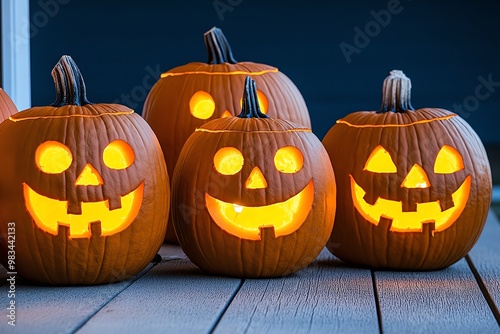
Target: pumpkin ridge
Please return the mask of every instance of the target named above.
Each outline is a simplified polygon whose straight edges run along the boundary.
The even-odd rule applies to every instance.
[[[442,121],[451,119],[452,117],[459,116],[456,114],[452,114],[446,116],[438,117],[431,119],[426,119],[415,121],[411,123],[406,123],[394,124],[390,123],[374,124],[358,124],[352,123],[343,119],[337,120],[336,123],[339,124],[344,124],[351,127],[358,128],[375,128],[380,127],[378,128],[397,127],[406,127],[438,121]]]
[[[222,129],[215,129],[199,128],[194,131],[197,132],[218,133],[224,132],[225,133],[241,133],[245,132],[252,133],[277,133],[298,132],[312,132],[312,130],[311,129],[301,128],[281,129],[277,130],[272,129],[266,130],[257,130],[253,131],[250,129],[230,129],[226,130]]]
[[[246,75],[261,76],[270,73],[277,73],[279,72],[278,68],[274,67],[257,71],[252,71],[251,69],[244,67],[244,70],[240,70],[238,69],[234,70],[230,68],[238,66],[226,66],[222,67],[227,71],[216,71],[219,69],[214,65],[208,69],[212,69],[214,71],[197,70],[193,70],[182,72],[174,72],[168,71],[161,74],[161,78],[188,75],[219,75],[223,76]],[[238,63],[237,65],[241,66],[246,63]],[[202,66],[206,66],[206,64],[201,63],[200,67]],[[255,63],[249,62],[249,64],[257,64]]]
[[[210,254],[217,254],[217,236],[220,230],[224,231],[219,225],[209,225],[209,230],[206,234],[210,237],[210,241],[211,249],[209,250],[205,247],[198,247],[200,253],[203,258],[208,263],[212,262],[210,260],[213,255]],[[198,230],[194,233],[194,237],[196,237],[196,243],[198,246],[204,238],[203,230]],[[203,175],[203,170],[198,164],[197,169],[196,178],[197,180],[202,179]],[[219,146],[221,141],[223,140],[222,135],[218,140],[216,145]],[[217,272],[213,265],[210,265],[210,271]],[[190,148],[190,152],[195,150],[191,150],[194,146]],[[205,210],[207,208],[202,208]],[[197,139],[201,140],[202,138]]]
[[[453,128],[454,132],[454,136],[450,133],[450,129],[446,129],[451,139],[452,138],[454,147],[457,147],[455,140],[458,137],[462,146],[467,146],[467,144],[462,136],[457,136],[456,133],[464,135],[466,132],[468,138],[472,138],[475,148],[472,152],[475,154],[487,154],[482,146],[479,138],[473,129],[464,122],[462,118],[457,118]],[[473,157],[468,150],[467,153],[462,155],[463,159],[467,158],[472,169],[473,173],[468,174],[480,175],[483,173],[478,169],[477,162],[473,158]],[[469,196],[474,192],[475,196],[481,196],[482,191],[479,180],[477,178],[473,180]],[[476,206],[475,208],[474,217],[482,217],[485,221],[488,214],[488,207]],[[475,244],[481,234],[479,232],[475,238],[470,241],[471,247]],[[491,188],[488,193],[490,196],[488,201],[486,202],[491,203]],[[463,252],[463,256],[465,256],[467,252]],[[491,172],[488,178],[491,179]],[[480,214],[477,214],[479,210]]]
[[[237,65],[243,68],[243,71],[240,72],[245,72],[249,75],[264,75],[268,73],[279,73],[279,72],[278,68],[273,66],[261,64],[253,62],[239,62]],[[258,71],[253,70],[257,64],[258,65],[263,67],[265,68]],[[238,73],[237,71],[234,73]]]
[[[41,249],[42,250],[43,249],[46,251],[45,247],[40,247],[39,241],[37,237],[35,236],[31,238],[34,242],[35,246],[34,248],[38,251],[36,252],[29,252],[28,255],[30,257],[32,265],[35,261],[35,257],[36,259],[36,263],[38,264],[43,262]],[[49,271],[45,267],[44,265],[37,265],[43,270],[43,274],[45,274],[45,279],[51,283],[53,284],[53,281],[51,275],[49,275]],[[27,239],[33,235],[25,235],[21,234],[25,239]],[[33,243],[26,243],[30,245]]]
[[[59,107],[55,107],[46,111],[44,115],[39,115],[43,110],[48,108],[42,107],[34,107],[21,113],[16,114],[9,117],[9,120],[13,122],[19,122],[27,120],[59,119],[66,118],[80,117],[85,118],[95,118],[104,116],[108,115],[111,116],[128,115],[136,113],[132,110],[127,108],[127,111],[124,110],[100,112],[99,108],[110,106],[105,104],[100,104],[98,108],[87,108],[88,105],[84,107],[77,108],[73,108],[77,113],[71,113],[71,108],[68,108],[68,106]],[[83,110],[90,110],[96,113],[82,113]],[[31,116],[34,114],[35,116]]]

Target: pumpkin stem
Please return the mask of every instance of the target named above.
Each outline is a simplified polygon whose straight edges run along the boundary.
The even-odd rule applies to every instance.
[[[390,112],[403,112],[411,110],[414,110],[411,104],[411,81],[401,70],[393,70],[388,77],[384,80],[383,87],[383,92],[382,105],[378,113]]]
[[[52,106],[61,107],[67,105],[73,105],[82,106],[87,104],[91,104],[86,97],[86,87],[81,73],[76,64],[70,56],[64,55],[54,67],[51,73],[54,80],[56,92],[56,99]]]
[[[238,62],[234,59],[231,48],[228,42],[221,29],[214,27],[204,34],[204,38],[205,44],[207,48],[208,58],[208,64],[217,64],[228,63],[235,64]]]
[[[266,114],[262,113],[260,109],[255,81],[248,76],[247,76],[245,80],[245,85],[243,97],[242,102],[242,110],[238,117],[241,118],[270,118]]]

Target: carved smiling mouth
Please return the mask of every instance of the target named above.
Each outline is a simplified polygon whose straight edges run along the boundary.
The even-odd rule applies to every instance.
[[[296,231],[303,223],[311,210],[314,198],[314,185],[312,179],[305,188],[297,194],[285,201],[263,206],[243,206],[232,203],[228,203],[215,198],[206,193],[205,197],[206,201],[206,205],[210,215],[217,225],[228,232],[243,239],[256,240],[261,240],[260,232],[261,228],[269,227],[274,228],[275,237],[287,235]]]
[[[67,214],[68,202],[49,198],[39,194],[23,182],[23,188],[26,207],[38,227],[47,232],[57,236],[59,225],[69,226],[69,238],[87,238],[91,236],[90,228],[90,224],[99,221],[101,226],[101,236],[107,236],[115,234],[122,231],[130,225],[135,219],[141,207],[143,198],[144,186],[143,181],[136,189],[121,197],[121,208],[109,210],[109,200],[93,202],[81,202],[81,214]]]
[[[451,226],[462,213],[466,205],[469,196],[471,185],[471,175],[467,176],[458,189],[451,195],[453,200],[454,206],[446,210],[442,211],[439,201],[417,203],[417,210],[410,212],[402,212],[402,203],[399,201],[388,200],[379,197],[373,206],[363,199],[366,193],[363,188],[359,186],[350,174],[352,199],[357,211],[367,220],[374,225],[378,225],[381,218],[386,218],[392,220],[390,231],[399,232],[423,232],[423,223],[430,223],[434,222],[435,226],[433,233],[442,231]]]

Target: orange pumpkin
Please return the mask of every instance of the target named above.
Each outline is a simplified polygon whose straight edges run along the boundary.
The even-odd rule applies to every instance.
[[[270,118],[260,112],[255,82],[247,77],[242,112],[238,117],[216,119],[202,126],[191,135],[181,152],[172,183],[173,190],[172,203],[175,230],[185,254],[200,268],[216,274],[242,277],[270,277],[290,274],[308,265],[324,247],[331,231],[335,212],[335,201],[336,191],[333,171],[326,152],[320,142],[309,128],[285,120]]]
[[[148,96],[144,105],[143,116],[157,135],[165,156],[168,172],[172,174],[182,148],[186,140],[196,129],[210,120],[222,117],[235,116],[241,109],[241,95],[245,76],[251,76],[260,88],[258,92],[259,101],[262,112],[274,118],[286,119],[306,127],[311,127],[308,110],[301,94],[293,82],[276,68],[268,65],[249,62],[237,62],[234,58],[230,47],[220,28],[213,28],[204,35],[208,53],[208,63],[196,62],[177,67],[161,75],[161,79],[155,84]],[[170,226],[166,237],[166,241],[175,242],[176,238]]]
[[[137,274],[152,260],[162,243],[166,228],[169,206],[169,183],[163,156],[155,135],[144,120],[127,107],[115,104],[93,104],[87,101],[85,85],[77,67],[70,57],[63,56],[52,72],[57,90],[56,100],[52,106],[34,107],[12,116],[0,125],[0,154],[4,157],[0,177],[0,228],[3,247],[3,265],[10,269],[9,257],[15,252],[15,271],[29,280],[52,284],[92,284],[107,283],[125,279]]]
[[[11,99],[5,91],[1,88],[0,89],[0,123],[4,121],[6,119],[18,112],[18,111],[15,105]]]
[[[393,71],[384,83],[382,108],[378,111],[363,111],[353,113],[338,121],[327,134],[323,141],[334,167],[339,194],[335,225],[328,247],[333,254],[346,261],[371,267],[404,270],[427,270],[447,267],[462,258],[474,245],[483,229],[491,199],[492,184],[489,163],[482,143],[470,126],[459,116],[443,109],[428,108],[413,110],[410,101],[411,81],[400,71]]]

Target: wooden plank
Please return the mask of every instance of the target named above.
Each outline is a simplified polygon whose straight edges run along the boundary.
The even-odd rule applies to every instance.
[[[425,272],[375,272],[376,281],[382,322],[383,333],[499,333],[498,325],[465,259],[463,259],[450,267],[441,271]]]
[[[14,332],[26,334],[33,333],[72,333],[88,320],[91,316],[153,266],[152,263],[139,274],[130,280],[113,284],[93,286],[60,287],[29,285],[17,277],[15,293],[16,319],[15,327],[8,325],[6,308],[9,302],[8,296],[8,285],[0,286],[0,298],[2,306],[0,326],[0,333],[10,333]]]
[[[469,257],[472,263],[471,264],[475,269],[479,275],[481,281],[485,288],[485,291],[483,291],[492,302],[498,319],[500,318],[498,311],[500,307],[500,222],[492,210],[490,210],[487,222],[485,227],[478,242],[470,252]]]
[[[241,285],[241,279],[208,276],[186,259],[164,260],[103,308],[78,331],[79,334],[90,333],[140,333],[146,331],[168,333],[209,333]],[[175,257],[175,251],[165,253],[165,247],[162,251],[163,257]]]
[[[310,333],[378,333],[378,323],[371,274],[369,270],[345,267],[343,263],[335,258],[325,249],[314,263],[307,268],[289,277],[278,279],[246,279],[238,293],[215,329],[215,333]]]
[[[182,251],[181,247],[177,245],[167,244],[163,244],[161,248],[158,253],[164,260],[182,259],[186,260],[188,259],[184,252]]]

